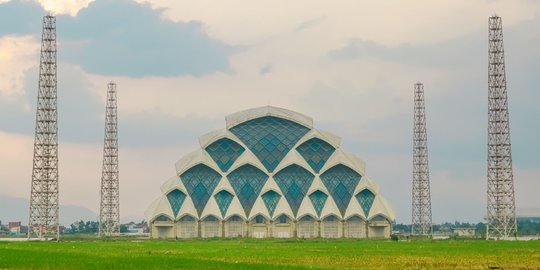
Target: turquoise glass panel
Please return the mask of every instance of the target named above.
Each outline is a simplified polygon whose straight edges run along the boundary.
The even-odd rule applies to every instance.
[[[245,150],[241,145],[232,140],[228,138],[223,138],[214,142],[205,148],[205,149],[216,163],[223,172],[226,172],[233,164],[236,160]]]
[[[156,221],[172,221],[170,218],[164,215],[162,215],[158,216],[155,220]]]
[[[271,116],[267,116],[244,122],[231,128],[230,131],[238,137],[254,154],[262,163],[269,172],[273,172],[279,163],[292,148],[310,129],[294,122],[280,118]]]
[[[297,215],[298,209],[301,203],[313,181],[314,175],[305,169],[295,164],[293,164],[283,169],[274,175],[274,179],[284,195],[289,204],[295,217]]]
[[[224,218],[226,214],[227,210],[230,205],[232,201],[234,196],[232,194],[225,190],[221,190],[221,191],[214,195],[222,216]]]
[[[335,148],[325,141],[318,138],[312,138],[303,143],[298,147],[296,149],[300,154],[307,162],[313,169],[317,174],[324,165],[328,159],[334,152]]]
[[[172,209],[175,217],[177,216],[180,209],[186,197],[184,193],[177,189],[175,189],[167,194],[167,198]]]
[[[227,179],[233,188],[247,216],[248,216],[262,188],[266,182],[269,177],[266,173],[249,164],[246,164],[236,169],[227,175]]]
[[[265,193],[261,196],[264,203],[271,217],[272,217],[276,207],[281,197],[278,193],[272,190],[269,191]]]
[[[328,197],[328,195],[323,192],[319,190],[316,190],[316,191],[310,194],[309,197],[316,211],[318,217],[319,217],[326,202]]]
[[[342,164],[338,164],[323,173],[320,177],[323,183],[326,187],[330,194],[334,200],[342,216],[345,214],[346,209],[348,206],[353,193],[360,180],[361,176],[356,172],[350,168]]]
[[[375,197],[375,196],[370,190],[366,189],[364,189],[355,196],[362,208],[366,218],[368,217],[369,213],[374,201]]]
[[[213,192],[215,188],[221,179],[221,175],[209,167],[203,164],[199,164],[189,169],[180,176],[180,177],[190,196],[199,215],[200,216],[202,212]]]

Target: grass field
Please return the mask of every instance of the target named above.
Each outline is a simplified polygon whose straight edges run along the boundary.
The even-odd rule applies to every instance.
[[[158,269],[491,269],[540,269],[540,241],[493,241],[473,240],[417,241],[405,242],[365,240],[361,241],[347,240],[267,240],[244,239],[238,240],[149,241],[101,241],[45,242],[0,242],[0,269],[147,269],[151,268]]]

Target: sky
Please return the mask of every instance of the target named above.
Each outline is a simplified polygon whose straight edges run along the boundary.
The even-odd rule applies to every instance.
[[[311,116],[316,128],[329,131],[341,137],[344,149],[357,155],[366,162],[366,173],[380,185],[382,194],[396,210],[398,223],[409,223],[411,219],[412,143],[414,83],[422,81],[425,91],[433,221],[482,221],[486,210],[487,78],[488,17],[497,14],[503,21],[516,200],[517,208],[540,208],[540,170],[540,115],[538,83],[540,71],[540,1],[526,0],[382,0],[378,1],[356,0],[319,1],[179,0],[72,0],[60,1],[0,0],[0,196],[29,198],[42,18],[47,12],[57,15],[60,204],[84,206],[97,213],[99,206],[105,100],[107,82],[116,81],[118,93],[121,216],[141,219],[146,208],[160,193],[160,185],[175,174],[174,163],[184,155],[198,148],[198,136],[225,127],[225,116],[246,109],[268,105],[286,108]],[[24,221],[29,213],[21,213]]]

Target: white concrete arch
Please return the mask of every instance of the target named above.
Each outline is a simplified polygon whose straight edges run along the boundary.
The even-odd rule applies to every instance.
[[[346,166],[350,168],[362,176],[364,175],[365,169],[363,161],[357,158],[353,155],[347,153],[340,148],[339,147],[327,161],[319,173],[321,175],[330,169],[337,165],[341,164]]]
[[[229,129],[244,122],[258,118],[269,116],[273,116],[279,118],[285,119],[299,124],[311,129],[313,128],[313,121],[311,117],[301,114],[297,112],[281,108],[270,106],[264,106],[262,107],[254,108],[242,111],[226,116],[226,128]]]
[[[301,145],[305,142],[313,138],[318,138],[328,143],[334,147],[335,149],[340,148],[341,141],[340,137],[329,132],[324,131],[316,129],[312,129],[307,133],[295,144],[294,149],[295,149]]]
[[[247,217],[243,208],[237,196],[235,195],[232,200],[226,212],[225,218],[223,219],[227,219],[232,216],[237,215],[241,217],[245,220],[247,220]]]
[[[311,173],[313,175],[317,175],[311,167],[299,153],[293,148],[287,154],[278,165],[274,170],[273,175],[277,174],[277,173],[293,164],[301,167],[305,169]]]
[[[186,193],[187,196],[182,204],[182,205],[178,213],[178,217],[185,215],[191,215],[195,217],[198,217],[198,214],[191,197]]]
[[[175,176],[173,177],[172,177],[168,180],[161,186],[161,190],[162,194],[167,194],[173,190],[177,189],[187,195],[188,194],[187,190],[180,179],[180,177],[179,176]]]
[[[204,149],[201,149],[194,151],[178,161],[175,164],[177,175],[181,176],[185,172],[197,165],[201,164],[205,165],[209,167],[219,174],[223,176],[221,170],[214,161]]]
[[[246,149],[242,154],[233,164],[229,169],[227,172],[227,175],[231,173],[240,167],[244,165],[248,164],[252,165],[263,172],[268,175],[270,175],[268,171],[256,156],[248,149]]]

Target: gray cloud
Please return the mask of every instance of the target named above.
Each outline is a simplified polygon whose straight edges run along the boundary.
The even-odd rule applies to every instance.
[[[260,68],[259,73],[259,75],[265,75],[272,72],[273,68],[271,64],[269,63],[267,63],[267,64]]]
[[[59,43],[59,60],[78,64],[91,73],[107,75],[119,75],[135,77],[148,76],[171,76],[183,74],[201,75],[221,71],[230,72],[228,57],[237,49],[220,41],[210,38],[204,31],[204,26],[199,22],[173,22],[162,18],[162,10],[154,10],[147,4],[139,4],[131,0],[97,0],[79,12],[76,17],[61,15],[57,17],[57,27]],[[41,17],[46,13],[37,3],[19,0],[0,4],[0,22],[11,27],[3,27],[0,31],[0,35],[13,34],[39,34],[41,30]]]
[[[60,64],[58,72],[59,76],[58,85],[58,117],[59,139],[65,142],[86,143],[102,143],[103,139],[105,103],[95,93],[93,86],[86,78],[82,72],[70,65]],[[198,136],[215,129],[223,127],[223,119],[212,119],[193,114],[183,117],[170,115],[158,110],[133,113],[123,113],[121,106],[118,110],[119,116],[119,138],[121,146],[155,146],[170,145],[187,142],[196,146]],[[16,133],[27,134],[34,134],[35,112],[35,106],[38,86],[37,82],[38,74],[38,67],[34,67],[25,72],[23,93],[16,102],[0,100],[0,130]],[[122,86],[121,83],[118,87],[118,98],[122,99]],[[30,104],[31,110],[24,109],[24,104]],[[106,92],[106,85],[103,85],[103,92]]]
[[[303,22],[294,29],[294,31],[298,33],[323,23],[327,20],[327,18],[326,16],[322,16],[320,17],[319,17],[309,20]]]
[[[42,18],[46,13],[39,3],[35,1],[27,1],[17,0],[0,4],[0,26],[0,36],[5,35],[28,34],[37,34],[41,30]]]
[[[486,35],[479,35],[475,34],[451,40],[433,44],[404,44],[394,47],[390,47],[368,40],[356,39],[352,39],[343,47],[328,52],[327,56],[331,59],[338,61],[345,61],[349,60],[370,58],[416,66],[424,66],[451,69],[478,63],[474,60],[482,59],[486,59],[487,40],[485,39]]]

